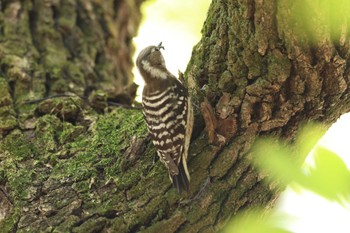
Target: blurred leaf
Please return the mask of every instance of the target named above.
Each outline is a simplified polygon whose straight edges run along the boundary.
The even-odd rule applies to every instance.
[[[254,162],[264,175],[266,173],[271,181],[278,181],[285,185],[291,184],[295,187],[300,188],[300,186],[316,193],[328,199],[342,204],[343,201],[350,201],[350,172],[342,159],[333,152],[322,147],[315,147],[315,145],[324,133],[323,127],[313,124],[309,124],[301,130],[297,137],[295,146],[288,146],[276,140],[270,139],[261,139],[253,146],[252,151],[254,158]],[[299,165],[314,147],[314,166],[309,165],[304,165],[304,169]]]
[[[281,0],[278,3],[289,9],[290,16],[287,26],[295,30],[295,35],[302,38],[305,34],[311,42],[317,43],[331,37],[334,39],[338,39],[342,36],[346,36],[349,32],[348,31],[349,27],[348,22],[350,18],[350,0]]]
[[[298,162],[303,162],[305,159],[310,153],[317,143],[325,133],[326,132],[325,128],[322,125],[318,124],[310,123],[308,124],[303,126],[296,136],[296,144],[297,150]]]
[[[349,200],[350,194],[350,173],[346,165],[342,159],[338,155],[331,151],[325,148],[317,147],[314,153],[315,163],[315,167],[308,166],[307,173],[304,179],[299,180],[299,183],[308,189],[330,200],[333,200],[341,203],[342,200],[347,199]]]
[[[256,211],[251,211],[243,213],[236,215],[231,223],[224,229],[223,233],[287,233],[291,232],[280,227],[281,223],[285,222],[289,220],[289,216],[285,215],[272,215],[264,213],[264,211],[260,210],[254,210]]]
[[[291,150],[286,146],[279,142],[271,139],[259,139],[255,144],[252,150],[254,158],[254,162],[262,172],[268,174],[270,179],[274,181],[281,181],[285,186],[289,183],[302,175],[300,171],[300,167],[293,159]]]

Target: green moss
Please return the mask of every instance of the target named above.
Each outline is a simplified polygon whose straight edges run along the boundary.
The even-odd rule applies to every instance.
[[[67,75],[70,80],[72,80],[72,82],[79,87],[83,87],[85,83],[84,75],[83,74],[78,66],[73,63],[66,63],[64,69],[65,74]]]
[[[0,50],[4,51],[7,54],[12,54],[10,55],[5,56],[5,58],[8,58],[12,60],[14,57],[18,56],[20,57],[27,52],[28,48],[30,48],[29,43],[27,44],[24,40],[21,44],[16,37],[17,40],[7,40],[3,42]],[[9,64],[8,61],[10,60],[6,60],[6,59],[0,62],[2,63]]]
[[[123,189],[127,189],[131,187],[139,181],[141,176],[142,171],[139,170],[141,169],[135,169],[131,170],[119,178],[116,179],[116,184],[118,188]]]
[[[97,176],[97,171],[91,167],[98,161],[98,158],[96,154],[87,152],[81,152],[76,155],[68,160],[67,161],[63,160],[59,160],[56,166],[53,168],[51,177],[58,179],[67,178],[69,178],[76,182],[77,181],[85,180],[89,179],[93,175]]]
[[[146,167],[142,168],[136,166],[134,170],[143,170],[144,174],[140,175],[140,177],[136,177],[137,184],[133,185],[128,191],[128,199],[130,200],[137,199],[142,201],[144,199],[146,203],[150,197],[157,196],[161,193],[165,193],[167,189],[171,186],[167,173],[165,166],[160,162],[158,162],[150,167]],[[149,190],[154,190],[154,193],[148,193],[147,196],[143,196],[145,193],[145,187],[149,187]],[[146,162],[140,161],[139,165],[140,164],[149,164]],[[173,195],[176,191],[175,192],[171,194],[167,193],[166,195]],[[168,201],[172,198],[167,197]],[[150,154],[154,156],[156,154]],[[143,179],[140,178],[143,177]]]
[[[264,73],[263,71],[265,66],[264,59],[259,53],[254,51],[255,50],[244,50],[242,54],[245,63],[248,68],[249,72],[249,78],[255,78],[260,76]]]
[[[232,64],[229,65],[228,68],[233,75],[238,78],[243,78],[247,77],[248,73],[248,69],[244,62],[240,59],[236,59],[238,60]]]
[[[37,148],[27,137],[22,134],[20,130],[13,130],[3,141],[0,145],[0,149],[8,152],[12,159],[19,161],[26,159],[31,158],[38,153],[38,149]]]
[[[7,171],[7,176],[8,186],[11,187],[12,195],[15,199],[20,200],[26,200],[31,198],[34,190],[32,189],[31,189],[33,182],[33,178],[35,174],[33,169],[27,168],[19,169],[11,168],[13,169]]]
[[[35,176],[37,176],[35,169],[33,169],[33,158],[36,158],[38,156],[39,152],[38,148],[34,145],[26,135],[22,134],[20,130],[13,130],[10,134],[6,136],[3,140],[0,145],[0,152],[5,155],[3,159],[0,164],[0,168],[1,180],[5,180],[9,188],[11,197],[17,201],[21,201],[32,197],[35,192],[35,188],[32,187]],[[39,178],[36,180],[39,182]]]
[[[36,134],[36,143],[37,147],[44,151],[48,152],[51,151],[55,151],[57,148],[57,142],[58,132],[60,132],[62,128],[62,126],[61,122],[56,116],[50,115],[44,115],[44,116],[38,119],[36,123],[35,136]]]
[[[112,233],[113,232],[129,232],[130,228],[128,226],[124,221],[123,218],[119,218],[115,220],[114,219],[113,224],[110,229]]]
[[[67,30],[72,30],[76,24],[77,14],[75,6],[76,3],[72,1],[73,2],[64,2],[60,3],[58,8],[60,17],[58,19],[58,23],[61,28],[65,28]]]
[[[55,156],[64,156],[64,154],[52,155],[52,159],[57,162],[52,171],[52,177],[56,179],[60,179],[69,177],[75,181],[80,181],[87,180],[92,177],[96,177],[98,174],[107,180],[111,180],[115,181],[119,188],[124,188],[129,186],[139,179],[141,174],[132,172],[128,175],[124,174],[120,175],[122,171],[121,166],[122,159],[127,159],[122,156],[126,148],[129,147],[132,136],[136,136],[141,137],[146,135],[147,131],[141,112],[136,113],[132,110],[119,109],[107,114],[100,116],[93,131],[93,137],[86,134],[83,127],[79,126],[74,126],[69,123],[62,124],[56,117],[49,115],[42,117],[37,128],[39,147],[44,145],[40,142],[45,142],[46,147],[55,150],[52,146],[57,144],[56,137],[58,138],[58,142],[62,143],[67,154],[72,154],[72,156],[66,155],[70,158],[64,161]],[[83,182],[76,186],[77,190],[82,192],[88,190],[87,183]]]
[[[65,144],[66,142],[70,142],[75,141],[74,139],[78,137],[84,133],[85,129],[85,127],[81,126],[75,126],[72,124],[68,122],[63,122],[62,131],[59,133],[58,138],[60,144]]]
[[[111,212],[116,211],[116,206],[125,198],[118,196],[118,198],[111,197],[111,194],[109,194],[108,197],[109,198],[105,200],[101,199],[102,203],[94,207],[94,211],[98,214],[102,216],[108,215],[112,215],[113,213]],[[117,210],[120,211],[120,209]],[[126,211],[126,209],[123,210]]]
[[[6,78],[8,78],[13,81],[18,80],[22,81],[22,80],[27,78],[27,74],[23,71],[28,71],[30,68],[30,63],[28,58],[20,55],[14,55],[11,50],[8,55],[4,56],[2,60],[0,62],[1,65],[6,68]]]
[[[1,136],[2,132],[4,132],[14,129],[17,125],[17,121],[15,117],[16,116],[12,116],[10,115],[6,117],[0,117],[0,134]],[[1,113],[1,109],[0,111]]]
[[[99,147],[102,154],[117,154],[126,148],[130,145],[130,140],[132,136],[143,137],[147,134],[147,129],[144,123],[143,116],[141,111],[135,113],[134,110],[120,109],[117,111],[113,111],[112,113],[101,116],[97,123],[96,128],[96,136],[94,139],[95,145],[99,143]]]
[[[33,117],[35,114],[36,109],[36,105],[26,104],[21,104],[20,108],[16,109],[20,114],[19,118],[25,119],[23,118],[27,117]]]
[[[80,220],[78,216],[72,215],[70,215],[65,217],[65,221],[60,225],[53,230],[53,233],[59,233],[70,232],[73,226]]]
[[[51,74],[50,78],[55,80],[56,78],[57,80],[61,78],[63,74],[62,73],[62,68],[58,66],[53,66],[53,68],[52,66],[50,70],[49,68],[50,76]]]
[[[221,76],[218,82],[218,86],[221,90],[225,91],[229,91],[233,86],[233,76],[230,71],[228,71],[226,70]]]
[[[90,128],[63,121],[54,115],[45,114],[36,120],[34,133],[35,137],[31,134],[23,134],[18,130],[14,130],[2,140],[0,151],[5,155],[5,159],[0,162],[0,181],[6,181],[10,191],[9,195],[19,204],[32,199],[37,191],[37,187],[33,182],[35,181],[37,185],[45,182],[46,188],[50,189],[55,183],[72,182],[73,193],[83,201],[84,209],[90,209],[102,216],[106,215],[117,206],[121,209],[125,208],[121,202],[126,196],[116,196],[111,199],[109,191],[105,193],[100,188],[110,184],[117,189],[125,189],[140,182],[140,178],[148,173],[151,177],[155,170],[165,169],[160,163],[157,169],[153,169],[149,172],[151,163],[142,161],[152,159],[155,154],[154,147],[148,147],[144,156],[129,163],[124,163],[131,158],[125,157],[125,151],[130,145],[132,137],[146,137],[147,131],[141,111],[136,110],[117,109],[96,118],[86,119],[91,121]],[[65,202],[56,201],[52,203],[58,208],[67,205],[68,198]],[[90,223],[85,224],[75,229],[78,232],[85,232]],[[142,194],[142,189],[140,185],[137,193]],[[127,164],[125,168],[121,168],[122,163]],[[57,232],[65,227],[59,226]],[[74,225],[74,217],[70,224]],[[37,159],[41,155],[47,156]],[[165,213],[159,213],[161,217]],[[10,217],[5,221],[10,221]],[[59,196],[61,194],[53,194]]]
[[[12,100],[11,96],[9,92],[9,89],[7,81],[2,77],[0,75],[0,94],[1,92],[0,101],[0,107],[3,106],[7,106],[12,104]]]
[[[56,45],[51,41],[46,41],[45,45],[45,52],[43,56],[43,62],[47,68],[52,69],[56,68],[63,67],[67,60],[67,52],[65,48],[58,41]],[[56,32],[57,31],[53,31],[50,33],[55,34]]]
[[[75,121],[79,114],[81,109],[83,108],[83,104],[84,104],[82,99],[78,97],[68,97],[66,98],[58,98],[48,99],[40,103],[37,109],[40,114],[54,114],[63,120],[74,121]]]
[[[11,9],[7,8],[0,12],[0,30],[4,40],[0,44],[0,58],[1,74],[6,77],[0,77],[0,126],[6,133],[0,135],[0,182],[6,184],[6,190],[13,204],[12,211],[0,224],[1,232],[29,231],[33,229],[40,231],[69,232],[75,227],[78,232],[96,232],[101,230],[92,226],[105,226],[110,220],[104,218],[94,219],[94,211],[103,216],[116,207],[125,195],[110,198],[111,187],[115,187],[114,181],[122,188],[140,179],[141,172],[135,176],[129,176],[129,166],[144,168],[137,158],[127,165],[125,175],[122,171],[120,164],[128,159],[125,155],[125,149],[130,146],[132,136],[144,137],[148,134],[141,113],[133,110],[118,109],[97,118],[95,113],[78,98],[56,98],[44,103],[28,105],[22,103],[26,101],[37,99],[66,91],[81,93],[89,81],[95,82],[95,75],[84,62],[94,57],[101,50],[103,42],[96,38],[104,36],[90,26],[86,11],[82,11],[79,17],[83,23],[76,28],[72,28],[77,18],[75,6],[70,3],[54,3],[49,8],[39,0],[34,6],[29,0],[20,4],[21,17],[17,18],[14,24],[10,19]],[[115,71],[115,67],[104,56],[98,56],[103,58],[96,62],[110,71],[98,70],[107,81],[116,77],[110,74]],[[88,213],[83,209],[80,217],[80,207],[86,205],[95,205]],[[35,33],[31,34],[32,27],[28,26],[28,17],[32,17],[31,22],[35,24]],[[90,31],[87,40],[80,27]],[[66,199],[65,191],[74,193]],[[75,57],[74,61],[67,61],[68,57]],[[82,219],[87,221],[78,227]],[[77,198],[79,203],[70,203]],[[7,83],[11,81],[11,89]],[[106,194],[102,193],[106,186]],[[19,4],[14,4],[15,10]],[[66,38],[62,39],[62,33]]]
[[[9,157],[4,160],[0,165],[0,170],[4,177],[2,178],[7,181],[7,186],[9,189],[9,194],[14,202],[14,203],[18,204],[25,200],[31,199],[35,194],[36,190],[33,186],[33,181],[39,182],[40,179],[35,179],[37,175],[35,171],[29,161],[27,166],[23,166],[14,158]],[[5,155],[9,156],[9,152]]]
[[[88,233],[101,232],[104,228],[108,222],[109,221],[105,218],[92,218],[86,221],[81,225],[79,227],[73,228],[72,232],[75,233]]]
[[[171,218],[166,218],[148,227],[143,231],[139,232],[142,233],[150,233],[165,232],[169,233],[171,232],[175,232],[179,231],[180,226],[186,221],[186,218],[184,213],[180,212],[176,212]],[[183,231],[183,229],[180,230],[184,232],[190,232],[188,231]],[[195,229],[199,229],[197,228],[192,228]]]
[[[159,213],[159,209],[166,209],[167,205],[166,201],[164,201],[164,199],[159,196],[154,198],[145,206],[142,206],[138,207],[137,204],[139,203],[136,203],[135,209],[138,208],[140,209],[140,211],[136,211],[136,213],[126,213],[124,218],[125,222],[130,228],[142,226],[146,224],[152,221],[154,216],[155,216]],[[144,214],[144,212],[146,212],[149,214]]]
[[[61,93],[68,92],[69,90],[69,88],[67,84],[67,81],[63,79],[58,79],[60,80],[54,80],[56,81],[52,82],[51,87],[51,91],[54,93]]]
[[[0,167],[0,183],[2,183],[5,179],[5,170],[4,172],[3,168]]]
[[[17,228],[17,222],[18,222],[21,215],[21,211],[19,207],[15,207],[11,212],[8,217],[1,221],[0,222],[0,228],[2,233],[8,233],[15,232]]]
[[[122,155],[126,148],[130,146],[132,136],[140,137],[144,137],[147,133],[146,125],[144,124],[143,117],[141,112],[135,112],[134,110],[118,109],[118,111],[113,111],[112,113],[101,116],[96,125],[96,135],[93,140],[93,143],[101,157],[100,161],[96,164],[96,168],[106,166],[104,170],[107,179],[113,179],[120,188],[124,188],[129,186],[139,179],[140,174],[133,171],[128,175],[124,174],[120,177],[117,176],[122,172],[121,164],[124,158]]]
[[[271,81],[283,82],[289,77],[291,68],[291,64],[290,61],[287,56],[286,56],[281,53],[277,52],[273,53],[269,53],[268,56],[268,79]]]
[[[88,193],[91,188],[92,182],[89,180],[81,180],[83,181],[78,181],[73,184],[72,187],[76,192],[84,194],[84,193]]]

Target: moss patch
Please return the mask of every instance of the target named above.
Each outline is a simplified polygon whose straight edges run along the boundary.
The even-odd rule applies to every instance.
[[[111,211],[118,206],[123,209],[121,202],[126,196],[116,196],[111,198],[111,190],[126,189],[136,184],[141,178],[149,173],[155,151],[148,148],[145,153],[149,156],[139,156],[131,162],[124,162],[130,159],[126,153],[126,149],[131,146],[132,138],[146,138],[147,130],[141,111],[136,110],[116,109],[109,113],[93,118],[85,119],[74,124],[69,122],[62,121],[58,116],[46,114],[38,118],[35,123],[35,129],[24,134],[19,130],[14,130],[3,139],[0,146],[1,157],[0,168],[0,181],[7,183],[9,195],[18,206],[28,206],[28,202],[34,200],[36,195],[41,192],[47,193],[41,201],[39,205],[45,205],[41,211],[47,211],[43,214],[51,215],[57,213],[57,218],[65,218],[60,211],[71,206],[77,195],[85,209],[89,209],[101,215],[109,215]],[[61,193],[73,193],[73,198],[64,199],[61,204],[60,199],[51,194],[67,183],[67,190]],[[32,224],[32,221],[23,220],[21,223],[26,230],[26,224]],[[15,217],[15,212],[6,219],[3,224]],[[85,229],[84,225],[76,229],[78,231]],[[72,221],[77,219],[72,217]]]
[[[0,94],[1,92],[0,101],[0,136],[4,134],[17,126],[17,121],[15,116],[16,114],[12,106],[12,101],[10,93],[10,90],[7,82],[4,78],[0,76]]]

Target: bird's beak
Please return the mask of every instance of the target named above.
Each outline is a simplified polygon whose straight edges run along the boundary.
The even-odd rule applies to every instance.
[[[159,50],[161,49],[165,50],[164,45],[163,47],[162,43],[161,41],[157,47]]]

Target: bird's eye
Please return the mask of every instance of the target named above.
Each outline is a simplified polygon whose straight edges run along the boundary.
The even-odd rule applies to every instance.
[[[155,47],[155,51],[159,51],[161,50],[157,47]]]

